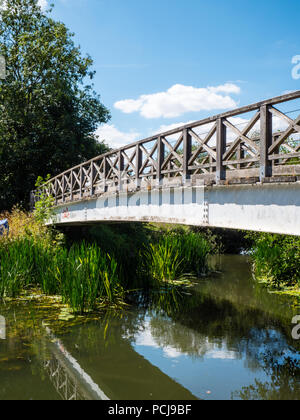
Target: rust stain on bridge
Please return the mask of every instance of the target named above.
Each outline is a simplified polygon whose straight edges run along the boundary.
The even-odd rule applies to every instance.
[[[159,186],[185,185],[186,183],[194,185],[201,184],[216,185],[239,183],[291,182],[300,180],[300,141],[290,137],[300,133],[300,115],[294,120],[274,106],[300,98],[300,90],[292,93],[264,101],[215,116],[156,135],[102,155],[66,171],[50,180],[45,186],[48,194],[54,196],[56,204],[71,202],[101,195],[108,192],[135,191],[142,188],[149,189]],[[246,114],[252,114],[243,124],[244,128],[239,128],[241,124],[235,124],[235,117]],[[286,125],[285,129],[276,132],[273,125],[274,117]],[[38,200],[38,192],[33,192],[32,201]]]

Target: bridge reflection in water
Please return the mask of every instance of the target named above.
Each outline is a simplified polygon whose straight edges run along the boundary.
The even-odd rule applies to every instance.
[[[80,363],[66,350],[66,346],[71,349],[74,345],[73,334],[64,336],[65,345],[52,334],[50,330],[46,329],[48,335],[47,339],[47,354],[43,362],[43,368],[61,399],[66,400],[130,400],[134,399],[141,400],[197,400],[196,396],[174,379],[140,355],[129,340],[120,333],[118,324],[116,329],[115,321],[107,320],[108,324],[96,325],[85,326],[83,330],[79,327],[74,330],[75,337],[81,330],[85,337],[83,341],[75,339],[80,344],[74,350]],[[109,325],[110,337],[105,337],[103,332],[104,325]],[[138,322],[133,314],[129,318],[134,322]],[[90,377],[87,372],[93,372]],[[92,335],[87,339],[90,331]],[[86,354],[86,348],[90,349]],[[110,360],[114,361],[112,365]]]
[[[96,321],[72,327],[63,337],[63,343],[48,334],[47,343],[48,355],[43,357],[44,367],[60,397],[66,399],[103,399],[103,394],[113,400],[161,400],[228,399],[300,399],[300,343],[291,339],[291,320],[298,309],[292,305],[293,300],[285,296],[270,294],[262,287],[254,284],[249,266],[245,257],[237,256],[227,256],[214,259],[215,269],[222,268],[222,273],[213,278],[203,279],[187,294],[172,295],[157,293],[153,296],[139,296],[139,304],[122,314],[108,313]],[[41,345],[39,355],[43,353]],[[73,354],[67,353],[66,348]]]
[[[65,348],[60,340],[55,337],[47,327],[46,331],[50,339],[48,344],[48,348],[51,353],[52,357],[50,360],[45,360],[44,364],[44,368],[60,397],[64,400],[110,400],[105,394],[86,372],[81,367],[79,364]]]

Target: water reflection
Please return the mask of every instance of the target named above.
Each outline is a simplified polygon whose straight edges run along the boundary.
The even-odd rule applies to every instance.
[[[47,347],[51,355],[51,360],[47,356],[43,364],[45,370],[49,376],[50,380],[58,393],[63,400],[107,400],[109,399],[105,394],[86,372],[81,367],[77,361],[67,350],[61,341],[55,337],[49,328],[45,326],[45,338],[47,345]]]
[[[60,334],[56,346],[43,335],[37,334],[38,329],[16,330],[13,338],[0,344],[0,398],[14,397],[19,394],[18,383],[23,384],[30,378],[31,390],[25,397],[38,398],[48,390],[48,398],[54,399],[52,394],[57,388],[56,398],[96,399],[95,395],[90,395],[75,374],[76,386],[71,386],[66,394],[66,381],[64,376],[67,371],[69,384],[74,378],[74,362],[71,370],[64,357],[68,354],[107,398],[123,400],[140,399],[168,400],[219,399],[300,399],[300,343],[291,339],[292,317],[299,312],[299,300],[271,294],[253,281],[246,257],[225,257],[221,259],[222,273],[214,274],[208,279],[201,279],[194,288],[187,290],[164,290],[151,296],[139,295],[132,299],[132,307],[121,313],[107,313],[97,321],[85,325],[73,326],[67,334]],[[12,385],[13,373],[8,368],[7,356],[13,364],[22,365]],[[11,335],[11,319],[23,320],[26,314],[10,310],[9,333]]]
[[[97,325],[75,331],[66,339],[71,343],[84,342],[77,355],[94,375],[108,382],[116,394],[116,398],[152,398],[154,389],[156,397],[167,398],[166,390],[160,379],[156,385],[150,379],[158,367],[161,377],[167,376],[178,386],[182,386],[181,394],[189,392],[191,397],[211,399],[249,398],[286,399],[300,399],[299,343],[291,339],[291,319],[296,312],[298,303],[293,299],[270,294],[260,286],[254,283],[245,257],[226,257],[222,260],[223,272],[209,279],[202,279],[194,290],[169,293],[165,290],[157,295],[139,297],[139,308],[126,314],[122,320],[104,320]],[[117,378],[121,381],[126,390],[120,388],[116,382]],[[141,384],[146,376],[148,383],[148,388]],[[145,367],[151,363],[151,371]],[[106,366],[103,371],[103,359]]]

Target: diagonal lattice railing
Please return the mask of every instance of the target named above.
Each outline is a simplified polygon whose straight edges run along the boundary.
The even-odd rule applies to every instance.
[[[56,204],[78,200],[99,195],[109,191],[133,191],[140,188],[151,188],[158,185],[185,183],[194,179],[203,179],[211,183],[221,184],[233,178],[243,179],[257,177],[262,182],[275,176],[300,175],[300,139],[296,137],[300,132],[300,109],[295,120],[289,117],[288,112],[279,110],[277,105],[300,99],[300,90],[288,94],[231,111],[183,126],[137,142],[102,155],[66,171],[50,180],[45,186],[47,193],[55,198]],[[33,195],[33,200],[39,199],[36,191]]]

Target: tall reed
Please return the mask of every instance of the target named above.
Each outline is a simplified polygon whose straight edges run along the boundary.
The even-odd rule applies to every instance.
[[[73,310],[83,312],[94,309],[99,302],[104,300],[108,303],[112,303],[119,297],[122,291],[121,282],[117,272],[117,262],[108,255],[104,254],[97,246],[84,243],[80,245],[75,245],[69,250],[63,247],[50,247],[35,241],[31,236],[12,240],[0,240],[0,298],[7,297],[16,297],[26,288],[30,286],[39,286],[44,293],[49,295],[58,294],[62,296],[64,302],[69,304]]]
[[[95,307],[100,298],[111,304],[118,297],[121,290],[121,283],[117,273],[117,262],[111,257],[105,254],[95,245],[89,245],[84,243],[80,245],[74,245],[70,250],[68,254],[68,258],[64,265],[56,268],[57,272],[56,276],[61,286],[61,294],[65,302],[69,304],[74,310],[82,312],[86,310],[95,308]]]
[[[161,283],[179,280],[193,276],[199,276],[207,272],[208,267],[207,258],[211,249],[209,243],[200,234],[189,232],[173,233],[171,232],[160,238],[157,242],[151,243],[148,250],[143,254],[145,271],[147,271],[151,279]]]
[[[102,229],[98,244],[83,242],[66,247],[61,234],[46,228],[32,216],[16,209],[8,216],[11,229],[9,237],[0,238],[0,299],[9,296],[16,297],[25,289],[33,286],[39,288],[47,295],[61,295],[64,302],[70,305],[74,311],[85,312],[94,309],[99,303],[112,305],[124,297],[124,286],[131,289],[142,285],[142,278],[148,282],[143,285],[170,284],[175,281],[184,280],[192,276],[199,276],[207,271],[207,256],[211,250],[208,241],[200,234],[184,231],[167,232],[151,237],[145,229],[134,227],[112,231],[108,229]],[[143,251],[138,251],[143,246]]]

